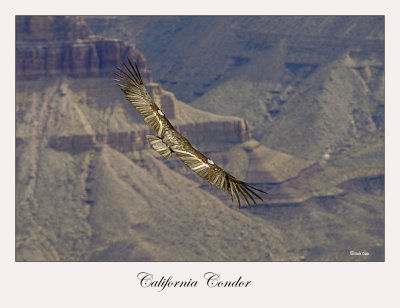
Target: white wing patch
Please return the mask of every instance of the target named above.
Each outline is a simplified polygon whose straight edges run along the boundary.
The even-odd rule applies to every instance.
[[[207,159],[207,161],[210,165],[214,165],[214,163],[211,159]]]
[[[198,159],[194,154],[187,151],[176,149],[173,145],[172,148],[174,152],[183,154],[191,156],[196,160],[198,160]]]
[[[202,163],[194,167],[192,167],[192,170],[196,172],[196,170],[200,171],[204,169],[204,168],[208,168],[210,167],[206,164]]]
[[[158,113],[159,115],[164,116],[164,114],[159,108]]]

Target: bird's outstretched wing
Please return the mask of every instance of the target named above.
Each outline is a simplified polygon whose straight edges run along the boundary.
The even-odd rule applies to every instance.
[[[114,79],[125,95],[127,100],[135,107],[150,127],[155,131],[158,136],[162,136],[168,120],[165,118],[163,113],[153,101],[145,88],[139,71],[136,64],[133,66],[132,62],[128,59],[130,67],[129,69],[123,62],[122,64],[126,71],[118,68],[119,73],[114,74],[121,79]]]
[[[194,148],[186,138],[181,135],[175,130],[162,112],[152,100],[145,88],[137,66],[133,66],[132,62],[128,58],[130,69],[123,62],[122,64],[126,71],[118,68],[119,73],[114,73],[121,79],[116,79],[118,85],[125,95],[127,100],[136,108],[147,123],[156,132],[159,137],[147,135],[146,137],[154,150],[167,159],[174,153],[194,172],[218,188],[229,193],[232,201],[235,195],[240,207],[240,196],[242,196],[250,208],[250,200],[257,206],[254,196],[263,201],[263,200],[255,191],[265,193],[265,192],[233,177],[216,164]],[[174,143],[169,145],[164,143],[163,138],[166,128],[173,132]]]
[[[218,188],[229,193],[232,201],[234,196],[236,197],[240,209],[240,194],[244,199],[250,209],[249,199],[257,206],[257,204],[253,197],[256,197],[262,201],[264,200],[254,191],[265,192],[246,183],[237,179],[225,171],[211,160],[198,151],[187,141],[176,146],[172,146],[171,149],[191,170]]]

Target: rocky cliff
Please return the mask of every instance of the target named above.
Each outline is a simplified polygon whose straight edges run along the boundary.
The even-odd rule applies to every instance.
[[[146,82],[150,80],[150,73],[147,68],[144,56],[134,47],[121,40],[111,39],[95,36],[87,26],[83,17],[64,16],[17,16],[16,21],[16,80],[30,80],[42,77],[54,77],[63,75],[73,77],[105,77],[112,78],[112,73],[116,66],[129,57],[136,62],[141,69],[142,76]]]

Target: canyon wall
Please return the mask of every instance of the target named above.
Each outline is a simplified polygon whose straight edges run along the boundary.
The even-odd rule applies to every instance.
[[[82,16],[20,16],[16,18],[17,23],[16,40],[16,80],[32,80],[42,77],[54,77],[64,75],[71,77],[113,77],[112,73],[121,62],[129,58],[136,62],[141,69],[143,79],[147,82],[151,79],[149,70],[147,69],[145,57],[133,46],[121,40],[105,38],[93,35],[85,23]]]

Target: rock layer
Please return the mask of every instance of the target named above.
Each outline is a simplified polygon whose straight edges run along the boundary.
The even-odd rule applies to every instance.
[[[16,47],[16,80],[30,80],[42,77],[52,77],[64,75],[72,77],[113,77],[112,73],[121,60],[125,61],[128,57],[137,62],[141,70],[142,76],[145,81],[151,81],[150,73],[147,68],[144,56],[134,47],[118,39],[107,39],[93,35],[84,22],[83,17],[68,16],[64,17],[40,16],[22,16],[17,18]]]
[[[155,133],[149,129],[144,130],[125,132],[111,132],[108,134],[86,135],[58,136],[51,136],[49,139],[49,145],[56,150],[78,152],[90,149],[105,144],[122,152],[128,152],[142,150],[148,148],[148,143],[144,135],[153,134]],[[221,151],[224,147],[219,144],[224,143],[229,146],[249,140],[249,132],[246,122],[242,120],[237,121],[215,122],[209,122],[189,124],[176,127],[178,131],[182,131],[185,135],[193,144],[202,145],[209,151]],[[18,143],[22,143],[23,139],[18,137]],[[210,138],[210,142],[206,141]]]

